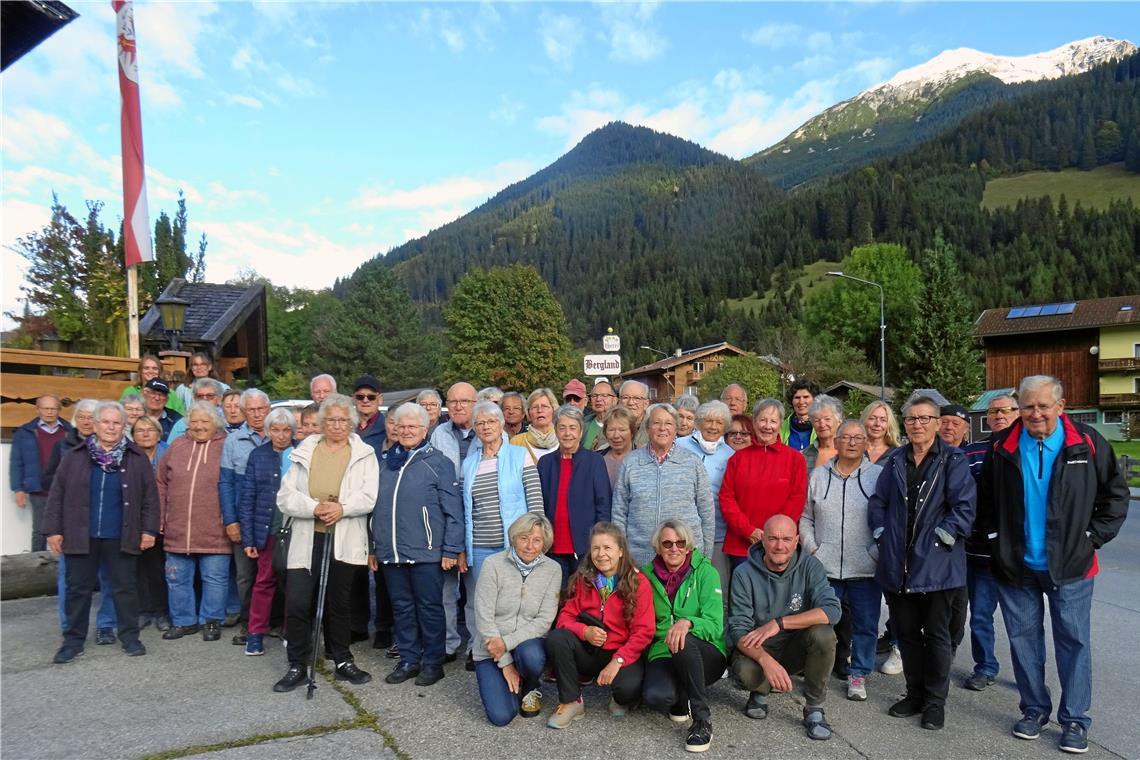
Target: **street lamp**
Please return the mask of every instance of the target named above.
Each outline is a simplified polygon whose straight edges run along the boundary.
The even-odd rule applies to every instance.
[[[885,321],[885,292],[883,286],[876,282],[849,275],[838,271],[828,271],[827,275],[851,280],[878,288],[880,293],[880,373],[881,381],[880,396],[881,400],[886,401],[885,390],[885,332],[886,328]]]
[[[183,331],[186,309],[190,302],[176,296],[164,296],[158,298],[155,302],[159,309],[164,331],[169,337],[171,342],[171,350],[178,351],[178,336]]]
[[[660,350],[646,345],[642,345],[638,348],[653,352],[661,355],[665,357],[669,357],[671,355],[666,352]]]

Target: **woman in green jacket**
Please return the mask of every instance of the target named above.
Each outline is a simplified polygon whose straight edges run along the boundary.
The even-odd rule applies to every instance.
[[[702,752],[710,747],[712,734],[711,715],[706,698],[706,688],[718,680],[726,667],[723,602],[719,575],[712,563],[696,548],[692,529],[682,520],[667,520],[658,526],[651,540],[657,554],[642,570],[652,585],[656,622],[655,638],[645,653],[648,661],[643,684],[643,701],[649,706],[668,711],[671,721],[682,723],[693,718],[686,740],[687,751]]]

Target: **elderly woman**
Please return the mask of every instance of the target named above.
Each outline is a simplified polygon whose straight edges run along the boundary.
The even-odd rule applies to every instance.
[[[865,679],[874,670],[876,642],[881,605],[881,590],[874,579],[877,551],[868,526],[867,509],[870,496],[874,491],[881,468],[865,458],[866,434],[861,422],[847,419],[838,429],[838,453],[836,457],[812,471],[809,478],[807,501],[799,523],[801,547],[823,563],[831,586],[842,604],[843,615],[837,626],[836,673],[847,672],[847,699],[861,701],[866,699]]]
[[[696,425],[696,412],[700,404],[699,400],[696,396],[690,395],[683,395],[676,401],[675,406],[679,421],[677,437],[682,438],[687,437],[693,433]]]
[[[755,444],[734,454],[729,460],[719,494],[720,506],[727,528],[723,549],[735,568],[745,561],[751,545],[760,540],[764,523],[775,514],[784,514],[797,523],[802,513],[806,494],[807,474],[804,456],[780,441],[780,432],[784,411],[783,403],[771,397],[758,401],[754,408]]]
[[[802,451],[809,472],[819,465],[823,465],[837,454],[836,435],[839,425],[843,422],[845,417],[842,406],[836,398],[825,394],[818,394],[813,400],[810,408],[809,415],[815,435],[810,445]]]
[[[558,441],[554,429],[553,416],[558,404],[557,398],[550,388],[539,388],[532,392],[527,398],[527,414],[529,425],[525,432],[520,433],[510,438],[510,444],[527,448],[535,462],[545,455],[558,450]]]
[[[636,425],[636,415],[624,406],[612,406],[606,414],[603,423],[603,437],[608,446],[603,457],[612,490],[616,482],[618,473],[625,457],[633,448],[634,432]]]
[[[753,420],[745,415],[733,415],[725,434],[726,441],[734,452],[748,448],[756,442],[755,430]]]
[[[669,712],[671,720],[680,723],[692,718],[686,742],[687,751],[700,752],[711,746],[711,714],[706,698],[706,688],[719,680],[727,665],[724,637],[724,609],[719,573],[694,544],[694,533],[684,521],[666,520],[654,531],[653,542],[657,555],[641,569],[652,585],[657,631],[648,650],[643,696],[646,705]],[[724,415],[728,416],[727,405],[717,401],[724,409]]]
[[[466,571],[463,510],[457,476],[450,459],[427,442],[428,414],[417,404],[404,404],[389,413],[395,421],[398,443],[387,452],[379,478],[379,493],[371,523],[372,550],[368,561],[373,570],[382,567],[393,610],[395,638],[400,660],[385,682],[396,685],[415,677],[415,684],[428,687],[443,678],[446,630],[443,593],[444,573],[458,566]]]
[[[124,408],[127,418],[127,424],[126,429],[128,437],[133,436],[133,429],[136,421],[146,415],[146,409],[144,400],[140,394],[125,394],[120,401]]]
[[[613,523],[601,522],[592,527],[590,538],[590,550],[567,585],[567,599],[558,616],[555,628],[547,636],[546,649],[557,683],[559,704],[547,723],[550,728],[564,729],[586,715],[581,693],[581,681],[595,678],[599,686],[611,686],[610,714],[619,718],[640,697],[644,667],[641,655],[653,639],[655,623],[652,587],[631,560],[629,547],[620,528]]]
[[[526,431],[526,406],[524,397],[518,392],[511,391],[504,394],[499,403],[504,414],[505,424],[504,429],[509,438],[517,435]]]
[[[134,396],[138,397],[141,405],[142,397],[142,390],[148,381],[154,378],[161,378],[162,368],[159,358],[151,354],[144,354],[139,361],[137,376],[137,384],[129,386],[123,390],[119,400],[125,408],[130,397]],[[182,399],[175,393],[170,393],[168,397],[166,407],[181,414],[185,412]],[[133,425],[134,419],[130,418],[131,410],[127,408],[128,416],[128,425]]]
[[[202,630],[203,641],[216,641],[220,638],[228,588],[232,542],[240,537],[240,527],[236,521],[226,526],[223,521],[219,492],[221,455],[226,436],[221,416],[216,406],[206,401],[196,401],[189,408],[187,434],[174,439],[159,464],[157,476],[162,512],[162,531],[166,556],[165,568],[172,625],[163,635],[164,639],[173,640]],[[201,579],[201,600],[196,609],[194,584],[196,573]]]
[[[631,453],[623,462],[613,494],[612,518],[614,523],[626,533],[633,560],[639,567],[650,561],[655,553],[650,539],[662,520],[673,519],[683,520],[693,529],[696,542],[708,557],[714,552],[715,526],[715,511],[708,474],[702,462],[685,448],[676,445],[677,414],[669,404],[653,404],[647,411],[645,417],[648,445]]]
[[[678,438],[678,445],[686,448],[703,462],[708,475],[714,504],[715,530],[713,555],[709,557],[720,576],[721,587],[724,591],[723,602],[727,607],[728,591],[732,569],[731,564],[723,551],[723,543],[727,529],[719,505],[719,493],[728,460],[736,452],[726,441],[724,435],[731,425],[732,415],[726,403],[719,401],[710,401],[699,406],[696,411],[696,431],[690,435]]]
[[[168,605],[168,591],[165,578],[165,555],[162,536],[158,535],[154,545],[140,554],[137,571],[140,608],[140,628],[144,628],[153,623],[159,631],[164,632],[171,627]],[[159,422],[145,415],[138,418],[133,424],[131,434],[134,444],[146,457],[156,471],[159,463],[168,446],[161,438],[163,432]]]
[[[541,515],[526,513],[514,520],[508,530],[509,548],[487,557],[475,589],[475,620],[479,635],[475,636],[473,649],[479,694],[489,721],[496,726],[506,726],[517,714],[532,718],[541,712],[540,680],[546,661],[544,638],[555,619],[562,576],[557,564],[545,555],[553,540],[551,524]]]
[[[356,568],[367,563],[369,554],[368,516],[377,502],[378,465],[374,450],[354,432],[358,419],[353,399],[334,392],[321,403],[318,421],[321,432],[308,437],[288,455],[289,465],[276,496],[277,507],[292,525],[286,564],[286,635],[289,670],[273,687],[274,692],[289,692],[306,680],[306,664],[311,656],[314,591],[320,586],[324,554],[331,551],[325,583],[326,597],[324,611],[326,649],[335,663],[335,678],[358,685],[371,681],[371,675],[356,666],[350,650],[350,591]]]
[[[543,508],[542,491],[536,467],[527,449],[504,442],[502,411],[494,401],[477,401],[472,413],[477,438],[463,462],[462,488],[464,513],[467,600],[465,614],[473,643],[479,640],[475,610],[475,592],[484,559],[509,547],[508,528],[519,517],[529,512],[541,515]]]
[[[141,453],[125,437],[125,412],[117,402],[102,401],[94,408],[95,434],[67,450],[63,456],[48,497],[42,524],[47,545],[56,554],[66,554],[67,622],[63,643],[53,659],[56,664],[69,663],[84,650],[92,597],[100,565],[105,562],[118,623],[118,636],[126,655],[145,655],[145,648],[139,639],[137,592],[135,570],[138,553],[152,545],[159,526],[159,504],[153,471]]]
[[[420,391],[416,396],[415,402],[421,406],[427,411],[429,420],[429,437],[439,423],[441,417],[443,405],[443,401],[439,393],[435,390],[430,388]],[[390,433],[388,438],[393,439]]]
[[[868,404],[862,412],[860,419],[866,430],[867,440],[866,455],[871,463],[877,463],[901,444],[899,426],[896,416],[888,404],[881,400],[875,400]]]
[[[269,440],[249,453],[242,479],[237,509],[241,532],[241,542],[245,555],[257,564],[250,596],[248,630],[245,649],[245,655],[257,656],[264,653],[263,640],[269,630],[270,616],[277,580],[273,567],[274,538],[281,526],[283,517],[277,506],[277,497],[282,477],[289,469],[295,431],[295,417],[288,409],[279,408],[269,412],[264,423]]]
[[[565,579],[578,567],[578,558],[588,551],[590,530],[595,523],[609,521],[611,514],[612,492],[603,456],[582,447],[583,430],[585,425],[583,414],[578,407],[567,403],[557,410],[554,417],[555,429],[559,442],[558,455],[545,457],[539,461],[538,471],[541,481],[542,500],[546,516],[553,524],[553,544],[549,550],[552,558],[561,566]]]

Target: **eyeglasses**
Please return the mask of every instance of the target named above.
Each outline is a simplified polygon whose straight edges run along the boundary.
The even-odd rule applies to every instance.
[[[746,431],[734,430],[730,430],[726,435],[726,437],[751,437],[750,433]]]
[[[611,393],[594,393],[590,394],[590,399],[618,398],[615,394]]]
[[[448,406],[458,406],[473,405],[476,401],[473,399],[447,399]]]
[[[348,418],[340,418],[326,417],[324,421],[326,425],[333,427],[341,427],[348,426],[352,421]]]
[[[685,539],[667,540],[662,539],[660,542],[662,548],[667,549],[672,549],[675,547],[679,549],[684,549],[688,543]]]
[[[851,442],[856,443],[861,443],[866,440],[865,436],[861,435],[843,435],[838,437],[838,441],[845,443]]]
[[[624,396],[620,396],[620,401],[625,402],[645,402],[649,400],[645,397],[640,397],[628,396],[622,395]]]
[[[217,394],[211,392],[209,393],[200,393],[195,395],[195,400],[213,400],[217,398]]]
[[[1033,412],[1044,413],[1056,407],[1056,402],[1046,404],[1042,403],[1034,404],[1029,404],[1025,407],[1020,408],[1031,413]]]
[[[500,424],[496,418],[491,420],[479,420],[474,423],[474,427],[489,427],[494,426]]]
[[[355,399],[359,401],[373,401],[378,398],[378,394],[357,393],[354,396]]]
[[[424,425],[414,424],[401,424],[394,427],[399,432],[413,432],[424,428]]]
[[[440,408],[440,404],[435,402],[420,402],[420,406],[426,409],[436,409]]]
[[[939,417],[930,415],[923,415],[919,416],[907,416],[903,417],[904,425],[925,425],[930,423],[931,421],[940,419]]]
[[[1008,414],[1018,411],[1019,407],[1013,406],[1006,406],[1002,407],[994,407],[987,409],[987,415]]]

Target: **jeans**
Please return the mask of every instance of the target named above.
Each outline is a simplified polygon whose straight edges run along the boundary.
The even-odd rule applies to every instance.
[[[807,705],[823,706],[828,688],[828,678],[833,666],[836,640],[832,626],[827,624],[817,624],[805,629],[781,632],[762,643],[763,649],[781,664],[790,675],[802,670],[804,679],[804,694]],[[772,687],[758,662],[737,650],[731,657],[731,668],[738,682],[749,691],[768,695]]]
[[[165,568],[172,624],[176,626],[189,626],[205,623],[210,620],[221,622],[224,618],[231,560],[231,554],[184,554],[167,552]],[[194,580],[195,572],[201,575],[202,591],[200,605],[195,605]]]
[[[475,668],[479,694],[488,719],[494,726],[506,726],[518,713],[522,696],[539,687],[546,660],[544,640],[536,638],[521,642],[511,653],[514,664],[520,675],[520,685],[518,694],[511,692],[498,664],[491,658],[476,661]]]
[[[445,607],[449,604],[454,610],[455,601],[444,596],[445,578],[456,573],[445,573],[438,562],[383,564],[382,567],[393,609],[394,627],[393,633],[399,652],[401,665],[442,666],[445,655],[445,642],[447,638]]]
[[[97,611],[96,624],[97,629],[115,628],[117,624],[112,591],[108,573],[107,562],[100,562],[98,573],[98,578],[100,589],[100,603]],[[68,625],[68,621],[66,609],[67,595],[66,572],[66,555],[60,554],[58,558],[57,587],[57,594],[61,632],[66,632]]]
[[[547,655],[551,662],[558,687],[559,704],[568,704],[578,699],[581,694],[581,681],[595,678],[612,660],[615,651],[597,647],[582,640],[569,630],[562,628],[555,628],[547,635],[546,642]],[[623,664],[610,686],[612,699],[619,705],[628,706],[635,704],[640,697],[644,672],[644,658]]]
[[[999,671],[999,665],[995,653],[994,615],[998,606],[998,591],[996,583],[987,568],[968,564],[967,569],[967,585],[969,600],[969,618],[972,656],[974,663],[974,675],[996,677]]]
[[[866,676],[874,671],[875,661],[875,651],[881,603],[881,587],[872,577],[844,580],[829,579],[830,585],[842,603],[850,632],[850,642],[837,642],[837,657],[849,650],[852,658],[847,672],[853,676]]]
[[[476,628],[475,603],[475,596],[476,586],[481,568],[486,559],[496,553],[503,551],[505,547],[490,548],[474,547],[471,555],[468,559],[468,571],[463,576],[466,592],[465,617],[466,625],[470,633],[470,638],[468,642],[468,649],[472,646],[478,635]]]
[[[120,538],[102,539],[90,538],[88,554],[73,554],[68,558],[66,572],[66,599],[67,627],[64,633],[64,643],[82,650],[87,635],[93,591],[100,566],[106,565],[110,592],[114,599],[120,641],[125,645],[139,639],[136,575],[137,555],[122,553]]]
[[[1087,713],[1091,703],[1092,680],[1090,626],[1093,578],[1055,587],[1046,572],[1025,568],[1020,586],[997,582],[998,595],[1009,639],[1014,670],[1022,711],[1035,710],[1046,716],[1051,714],[1052,704],[1050,694],[1045,684],[1044,601],[1048,601],[1052,625],[1056,662],[1061,688],[1057,719],[1062,725],[1075,722],[1088,729],[1092,722]]]
[[[643,700],[647,706],[662,710],[667,710],[688,705],[694,720],[709,720],[711,715],[706,696],[707,687],[717,682],[725,669],[726,658],[713,644],[697,638],[690,633],[686,635],[684,647],[674,654],[649,661],[646,667],[643,689]]]
[[[921,593],[888,593],[887,598],[899,643],[908,697],[923,700],[924,706],[944,706],[949,690],[949,675],[952,659],[950,624],[955,597],[960,590],[955,588]]]

